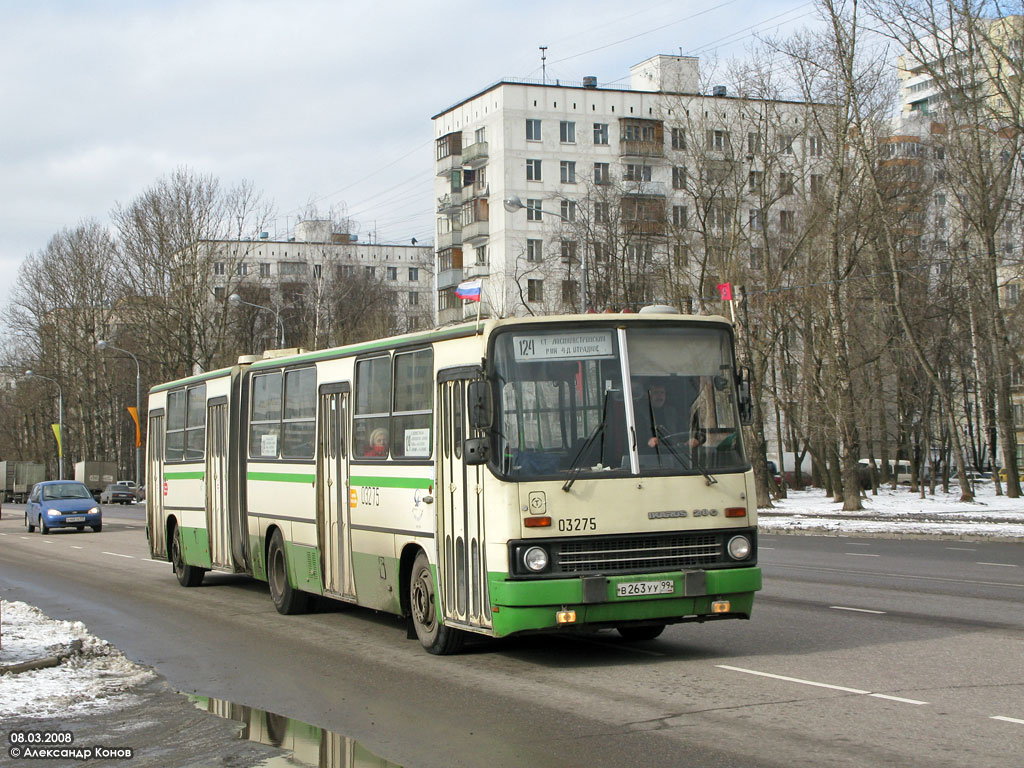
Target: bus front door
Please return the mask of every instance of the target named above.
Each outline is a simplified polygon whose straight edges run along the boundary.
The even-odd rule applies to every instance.
[[[468,379],[458,378],[453,380],[442,380],[439,384],[441,443],[438,447],[438,474],[435,492],[438,505],[438,576],[444,619],[449,622],[471,627],[491,627],[491,619],[486,578],[483,478],[484,467],[467,466],[464,461],[463,443],[468,436],[466,399]]]
[[[231,536],[228,500],[228,453],[228,406],[225,400],[221,402],[212,401],[207,407],[205,490],[205,500],[211,562],[214,568],[233,570],[231,550]]]
[[[162,412],[150,416],[147,437],[146,506],[151,555],[167,556],[166,541],[166,522],[164,508],[164,484],[163,469],[164,447],[164,414]]]
[[[342,391],[320,392],[319,414],[320,424],[317,453],[317,514],[319,547],[324,592],[341,597],[354,598],[354,582],[349,554],[349,500],[346,440],[346,420],[348,393]]]

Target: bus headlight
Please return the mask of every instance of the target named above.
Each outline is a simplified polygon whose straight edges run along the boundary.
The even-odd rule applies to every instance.
[[[735,536],[728,541],[727,548],[729,555],[735,560],[742,560],[747,558],[751,552],[751,545],[746,536]]]
[[[540,572],[547,568],[548,564],[548,554],[544,548],[537,546],[532,546],[523,553],[523,562],[526,568],[533,572]]]

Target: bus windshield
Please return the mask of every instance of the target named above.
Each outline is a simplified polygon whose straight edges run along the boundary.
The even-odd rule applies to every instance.
[[[746,467],[741,445],[731,338],[726,329],[683,324],[657,327],[639,324],[628,329],[571,327],[554,330],[544,326],[510,329],[494,339],[493,369],[498,383],[495,462],[499,473],[511,479],[564,478],[570,473],[585,477],[639,474],[705,474],[709,472],[743,471]]]

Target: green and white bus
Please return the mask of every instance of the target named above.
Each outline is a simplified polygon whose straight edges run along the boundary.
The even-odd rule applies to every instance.
[[[197,586],[207,571],[248,574],[267,583],[278,612],[303,612],[314,594],[407,617],[427,651],[455,653],[469,633],[497,637],[527,632],[614,627],[627,640],[651,639],[671,623],[749,617],[762,574],[757,566],[756,493],[739,426],[750,418],[749,380],[735,362],[732,327],[725,318],[688,316],[664,311],[489,320],[320,351],[276,352],[240,359],[238,365],[157,386],[150,391],[147,448],[147,524],[152,557],[169,560],[181,585]]]

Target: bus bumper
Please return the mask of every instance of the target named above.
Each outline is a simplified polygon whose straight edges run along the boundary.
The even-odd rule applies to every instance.
[[[729,569],[556,579],[511,581],[503,574],[489,573],[489,583],[493,633],[499,637],[527,631],[612,626],[630,622],[669,623],[732,618],[749,618],[752,612],[754,593],[762,587],[761,569],[757,567]],[[660,582],[670,580],[675,584],[671,595],[618,596],[618,584],[633,582]],[[565,612],[575,612],[575,621],[565,622]],[[727,611],[721,610],[725,601],[729,603]]]

